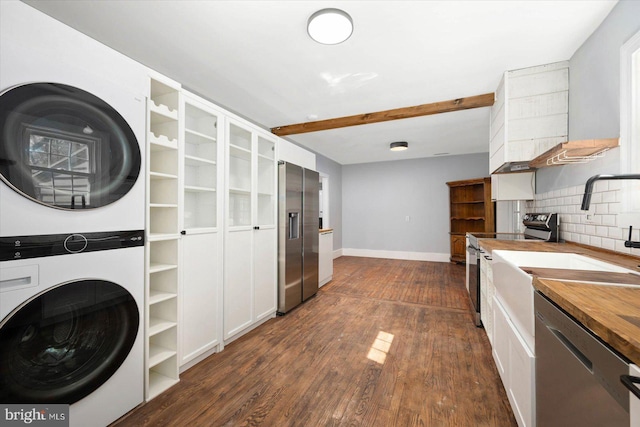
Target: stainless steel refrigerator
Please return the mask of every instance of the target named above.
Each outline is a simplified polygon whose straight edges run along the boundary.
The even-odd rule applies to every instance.
[[[284,314],[316,294],[318,290],[318,257],[319,235],[319,173],[290,163],[282,162],[279,165],[278,220],[278,260],[279,264],[278,277],[278,314]]]

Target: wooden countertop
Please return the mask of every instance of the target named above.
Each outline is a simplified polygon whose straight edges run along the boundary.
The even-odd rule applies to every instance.
[[[324,229],[319,229],[319,233],[331,232],[334,230],[331,228],[322,228]]]
[[[564,281],[559,278],[563,273],[555,268],[556,273],[542,269],[524,268],[534,274],[533,286],[545,295],[613,348],[637,365],[640,365],[640,287],[615,286],[581,282],[580,276],[573,277],[576,281]],[[480,240],[480,246],[488,252],[495,250],[519,250],[553,252],[569,252],[578,253],[619,265],[640,272],[640,258],[598,249],[572,243],[557,243],[514,241]],[[625,280],[614,274],[602,278],[583,272],[585,280],[604,280],[617,283],[628,282],[637,283],[637,279]],[[570,277],[568,271],[565,280]]]

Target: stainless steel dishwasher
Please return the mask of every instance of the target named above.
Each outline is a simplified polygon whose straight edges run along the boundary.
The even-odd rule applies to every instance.
[[[629,364],[588,331],[537,291],[534,296],[535,316],[536,388],[536,424],[541,427],[567,426],[596,427],[629,426],[629,393],[620,380],[621,375],[629,373]]]

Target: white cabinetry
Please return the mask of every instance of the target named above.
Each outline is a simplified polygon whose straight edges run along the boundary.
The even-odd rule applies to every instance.
[[[529,161],[558,144],[567,141],[568,131],[568,85],[569,72],[567,61],[505,72],[496,92],[496,100],[491,109],[490,136],[490,172],[509,172],[527,167]]]
[[[640,427],[640,398],[633,393],[629,392],[630,410],[630,427]],[[631,364],[630,366],[629,375],[637,377],[640,377],[640,368],[636,365]],[[639,386],[639,383],[634,385]]]
[[[484,252],[480,259],[480,268],[481,272],[480,281],[480,302],[481,320],[490,343],[493,345],[493,297],[495,294],[495,288],[493,282],[493,274],[491,261],[486,258]]]
[[[494,297],[493,306],[494,331],[493,356],[518,425],[522,427],[528,427],[535,426],[535,356],[533,352],[528,346],[511,320],[498,298]]]
[[[224,341],[229,341],[274,315],[276,311],[277,258],[276,201],[277,194],[276,149],[277,137],[239,120],[229,119],[226,128],[228,145],[227,156],[226,216],[224,254]]]
[[[146,203],[147,207],[146,270],[145,280],[146,294],[146,355],[145,396],[148,401],[178,381],[178,334],[179,242],[178,224],[179,182],[179,155],[178,151],[179,129],[179,85],[162,79],[150,78],[150,95],[147,106],[148,117],[147,148],[147,162],[148,166]]]
[[[523,173],[501,174],[495,174],[491,175],[491,180],[492,200],[500,201],[521,200],[533,200],[535,193],[535,172],[525,172]]]
[[[182,115],[183,119],[183,139],[180,145],[181,173],[181,230],[182,257],[180,267],[182,274],[180,290],[180,365],[185,369],[213,352],[221,349],[222,323],[222,233],[219,220],[222,216],[223,194],[223,163],[218,159],[224,159],[223,128],[221,115],[209,102],[183,91]]]
[[[322,230],[319,235],[319,286],[322,286],[332,280],[333,272],[333,230]]]

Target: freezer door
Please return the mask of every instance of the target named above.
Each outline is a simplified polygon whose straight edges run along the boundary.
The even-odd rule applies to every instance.
[[[302,245],[303,241],[302,234],[302,203],[303,171],[301,167],[292,164],[284,163],[279,165],[279,197],[278,214],[279,218],[278,259],[279,268],[278,281],[278,313],[285,313],[298,305],[302,302]]]
[[[303,271],[302,294],[302,301],[306,300],[316,294],[318,290],[318,264],[319,242],[319,173],[305,168],[304,173],[303,220]]]

